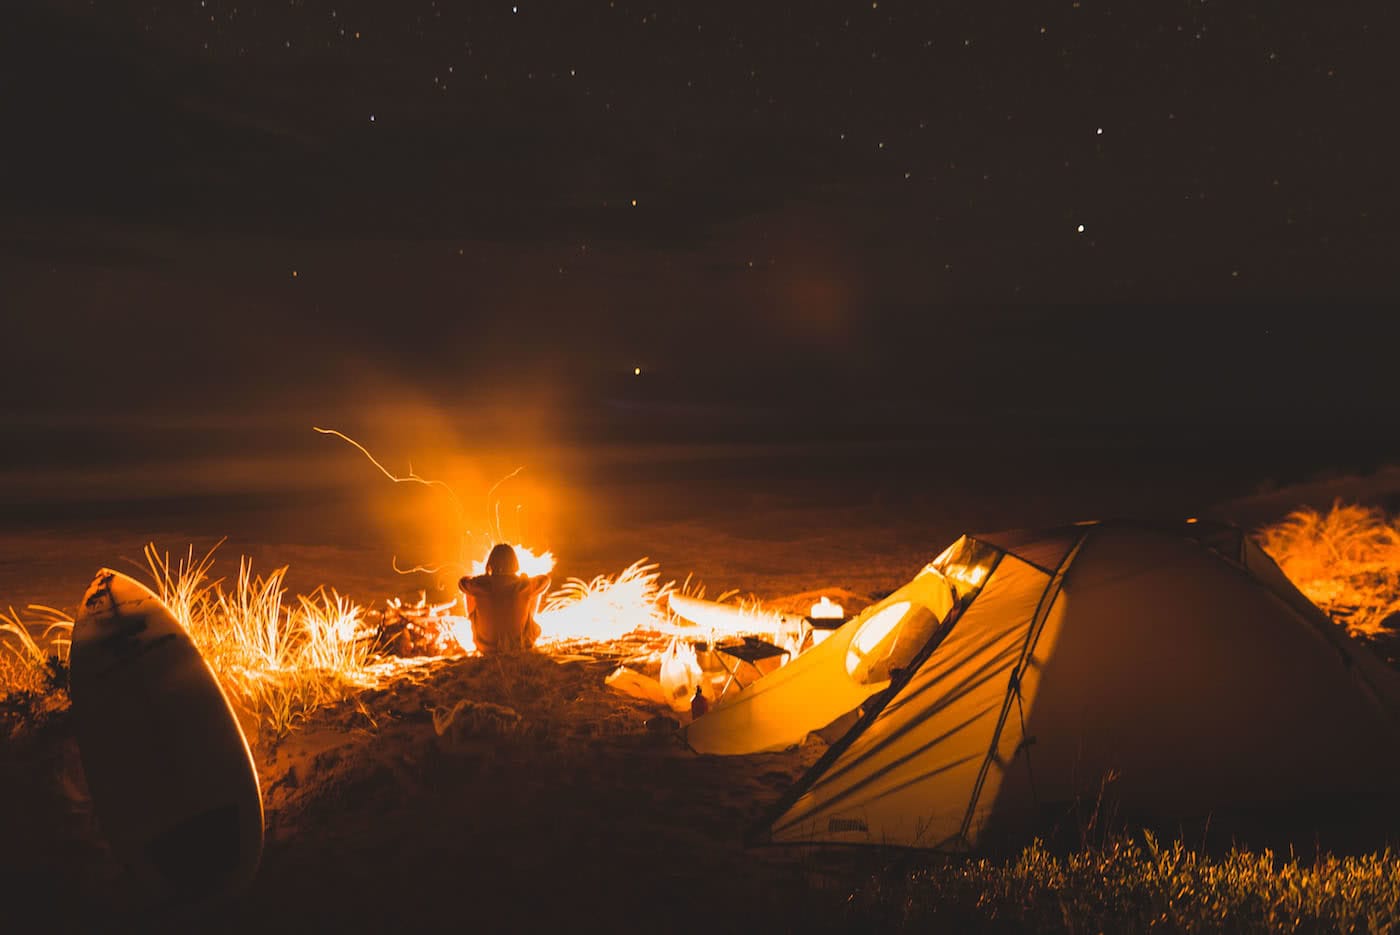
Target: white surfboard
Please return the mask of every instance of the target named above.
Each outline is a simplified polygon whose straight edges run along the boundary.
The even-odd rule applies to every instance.
[[[776,623],[787,627],[800,628],[804,621],[803,616],[788,613],[746,610],[734,605],[671,594],[668,599],[670,609],[679,616],[699,626],[728,634],[749,634],[773,630]]]
[[[88,588],[72,632],[70,664],[72,710],[81,760],[100,828],[116,853],[159,901],[180,904],[200,903],[233,894],[253,879],[261,856],[264,830],[261,793],[251,751],[234,712],[217,679],[181,625],[153,592],[127,575],[103,568]]]

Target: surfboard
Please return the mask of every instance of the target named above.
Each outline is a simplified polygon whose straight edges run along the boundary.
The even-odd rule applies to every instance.
[[[677,615],[698,625],[728,634],[748,634],[773,630],[775,624],[780,623],[785,627],[800,628],[805,620],[802,616],[789,613],[746,610],[734,605],[671,594],[668,599],[670,609]]]
[[[213,673],[180,623],[151,590],[125,574],[102,568],[86,592],[71,636],[70,691],[76,740],[99,827],[114,851],[157,902],[182,905],[199,904],[231,895],[252,881],[262,854],[264,827],[261,792],[251,751],[231,705]]]

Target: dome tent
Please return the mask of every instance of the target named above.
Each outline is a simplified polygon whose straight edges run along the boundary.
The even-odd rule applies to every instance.
[[[1313,816],[1388,797],[1400,759],[1400,677],[1307,601],[1258,547],[1236,527],[1206,523],[1153,524],[1117,521],[962,537],[931,565],[960,587],[958,605],[889,689],[776,806],[752,836],[753,844],[885,844],[964,853],[1023,838],[1108,787],[1118,817],[1166,827],[1226,815]]]

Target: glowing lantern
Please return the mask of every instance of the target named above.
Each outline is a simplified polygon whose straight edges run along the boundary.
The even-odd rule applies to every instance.
[[[843,621],[846,616],[842,605],[833,602],[824,594],[817,602],[811,605],[808,617],[808,622],[819,621]],[[833,631],[827,628],[811,628],[811,646],[820,645]]]

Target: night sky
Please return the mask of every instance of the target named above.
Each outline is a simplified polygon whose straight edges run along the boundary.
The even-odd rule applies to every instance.
[[[1225,435],[1268,424],[1337,446],[1392,436],[1400,232],[1394,84],[1395,12],[1383,2],[958,2],[454,3],[443,0],[171,0],[155,3],[13,0],[0,31],[0,292],[5,344],[0,421],[12,467],[62,462],[82,432],[177,431],[293,433],[319,422],[353,428],[368,405],[406,397],[463,417],[515,405],[576,439],[903,435],[989,418],[1021,425],[1223,423]]]

